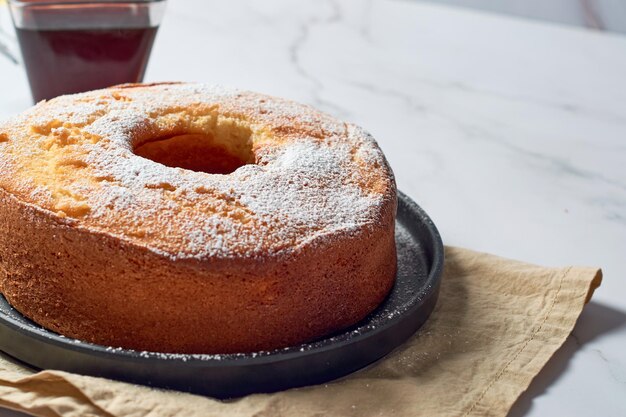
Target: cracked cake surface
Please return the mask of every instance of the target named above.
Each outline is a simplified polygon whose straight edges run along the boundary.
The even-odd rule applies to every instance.
[[[40,324],[66,335],[102,344],[168,352],[218,353],[267,349],[309,340],[354,323],[374,308],[390,290],[395,272],[394,224],[397,195],[392,172],[374,139],[365,130],[294,102],[260,94],[198,84],[164,83],[122,86],[58,98],[41,103],[0,126],[0,290],[17,309]]]

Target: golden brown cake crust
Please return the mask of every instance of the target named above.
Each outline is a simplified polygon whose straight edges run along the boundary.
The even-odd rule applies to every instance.
[[[206,353],[243,352],[281,347],[316,338],[357,322],[379,304],[392,286],[396,267],[394,232],[396,197],[394,177],[373,138],[360,128],[336,120],[309,107],[264,95],[193,84],[127,85],[45,101],[0,127],[0,290],[16,309],[40,324],[64,335],[106,345],[163,352]],[[194,171],[174,166],[203,170],[200,154],[219,151],[228,156],[210,172],[232,172],[226,175]]]

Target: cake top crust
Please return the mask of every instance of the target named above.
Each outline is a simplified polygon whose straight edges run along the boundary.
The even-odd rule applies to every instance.
[[[45,101],[0,125],[0,189],[67,225],[115,236],[128,243],[141,246],[173,259],[250,258],[286,254],[340,235],[358,233],[376,226],[396,196],[393,174],[373,137],[358,126],[340,121],[305,105],[256,93],[200,84],[162,83],[158,84],[129,84]],[[235,161],[234,172],[212,174],[208,168],[190,169],[207,162],[211,155],[225,155],[226,160]]]

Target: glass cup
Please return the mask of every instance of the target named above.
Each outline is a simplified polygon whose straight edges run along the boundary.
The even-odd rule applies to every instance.
[[[76,0],[55,1],[49,0],[9,0],[10,9],[34,101],[49,99],[60,95],[87,91],[124,83],[142,81],[155,37],[165,8],[165,0],[139,0],[131,1],[109,0],[92,1]]]

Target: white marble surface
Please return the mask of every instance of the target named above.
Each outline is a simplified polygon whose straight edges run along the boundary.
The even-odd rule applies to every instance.
[[[613,31],[626,34],[626,2],[622,0],[508,0],[413,0],[417,1],[427,1],[494,12],[564,24],[580,26],[602,31]]]
[[[626,407],[626,37],[478,13],[441,6],[398,0],[293,1],[283,0],[221,2],[198,0],[171,1],[147,72],[147,80],[191,80],[242,87],[299,100],[367,127],[379,141],[396,173],[399,186],[428,211],[439,228],[446,244],[462,246],[545,265],[601,265],[606,279],[568,339],[512,410],[511,415],[625,416]],[[29,105],[29,94],[22,70],[0,56],[0,118],[21,111]]]

